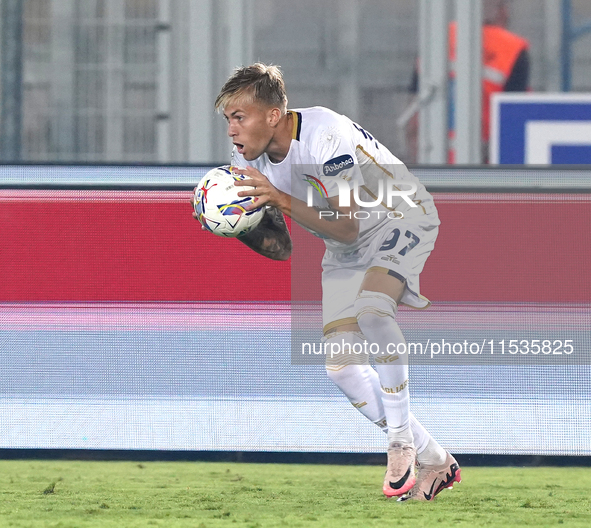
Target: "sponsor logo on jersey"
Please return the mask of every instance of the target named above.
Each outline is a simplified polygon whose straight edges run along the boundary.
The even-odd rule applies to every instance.
[[[381,257],[381,261],[382,260],[388,261],[393,263],[398,264],[401,262],[399,260],[395,255],[389,254]]]
[[[323,172],[325,176],[335,176],[344,170],[354,165],[354,161],[351,155],[346,154],[332,159],[326,162],[323,167]]]

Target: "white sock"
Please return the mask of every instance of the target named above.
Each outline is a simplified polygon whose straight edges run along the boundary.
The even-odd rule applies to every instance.
[[[383,430],[387,432],[387,426],[381,396],[381,391],[377,374],[375,370],[369,365],[346,365],[336,369],[332,369],[327,365],[327,375],[339,388],[354,406],[367,418]]]
[[[368,419],[382,429],[384,433],[388,434],[388,428],[382,401],[382,392],[378,374],[370,365],[360,364],[343,366],[333,365],[327,365],[327,373],[329,377],[339,388],[356,408]],[[429,465],[441,465],[447,456],[445,452],[411,412],[409,421],[415,446],[418,454],[419,462]],[[352,340],[360,339],[356,333]],[[426,449],[431,442],[433,447]]]
[[[328,377],[336,384],[354,406],[365,416],[383,430],[387,428],[381,396],[381,391],[376,371],[369,364],[369,357],[365,354],[351,354],[350,350],[356,350],[358,346],[362,347],[365,339],[359,332],[339,332],[328,337],[324,341],[325,349],[332,352],[326,356],[326,368]],[[348,353],[333,354],[333,344],[336,351],[350,349]]]
[[[416,418],[414,414],[410,413],[410,424],[412,431],[414,439],[414,443],[417,450],[417,454],[425,450],[429,442],[432,438],[428,432]]]
[[[446,451],[431,437],[427,445],[421,452],[417,452],[417,458],[420,464],[424,465],[433,466],[441,466],[445,462],[447,455]]]
[[[389,443],[397,442],[398,443],[409,444],[413,443],[413,436],[410,425],[409,400],[408,388],[396,394],[382,393],[382,400],[388,425],[388,437]],[[383,383],[381,376],[379,381]],[[399,425],[394,425],[397,421]]]
[[[442,448],[415,417],[411,414],[411,425],[415,441],[415,446],[417,450],[417,458],[420,464],[432,466],[437,466],[441,465],[445,462],[447,455],[446,451]]]
[[[404,337],[395,319],[397,308],[395,301],[386,294],[364,290],[360,293],[355,302],[357,320],[362,332],[369,342],[378,344],[381,355],[376,356],[376,368],[381,386],[383,406],[388,426],[389,442],[413,443],[413,436],[410,426],[410,416],[408,378],[408,367],[406,355],[388,354],[399,343],[405,343]]]

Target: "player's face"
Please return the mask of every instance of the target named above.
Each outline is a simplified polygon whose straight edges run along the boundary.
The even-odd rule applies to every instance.
[[[238,102],[230,104],[224,108],[224,115],[228,123],[228,134],[237,150],[246,160],[250,161],[256,159],[265,152],[273,138],[274,131],[272,113],[272,109],[255,102]]]

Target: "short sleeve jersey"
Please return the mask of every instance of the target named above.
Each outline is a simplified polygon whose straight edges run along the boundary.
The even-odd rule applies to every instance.
[[[360,206],[356,216],[359,221],[359,237],[351,244],[345,244],[329,239],[324,239],[328,250],[339,253],[354,251],[368,243],[371,236],[384,222],[393,220],[399,214],[416,216],[425,215],[435,211],[431,197],[416,177],[409,172],[405,165],[369,133],[345,116],[323,107],[313,107],[292,110],[293,128],[290,150],[285,158],[279,163],[273,163],[265,153],[253,161],[247,161],[234,149],[232,156],[232,164],[240,167],[251,166],[263,173],[276,188],[312,206],[321,208],[329,206],[325,198],[339,196],[339,200],[354,191],[353,198]],[[407,198],[417,206],[412,208],[401,196],[388,196],[388,182],[404,182],[404,186],[393,187],[402,190],[417,189]]]

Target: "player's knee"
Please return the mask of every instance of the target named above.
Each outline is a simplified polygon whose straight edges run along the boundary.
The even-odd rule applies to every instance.
[[[326,369],[328,377],[338,385],[343,380],[355,374],[359,367],[369,365],[369,357],[365,346],[363,345],[365,341],[361,333],[356,332],[337,332],[326,337],[323,342],[326,360]]]
[[[362,331],[380,326],[382,323],[391,318],[395,318],[397,311],[397,304],[395,300],[385,293],[364,290],[357,295],[354,306],[358,323]]]

